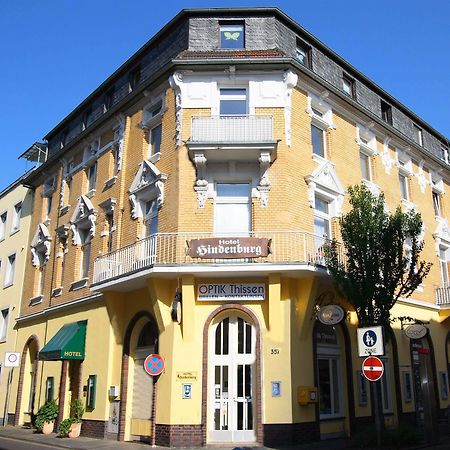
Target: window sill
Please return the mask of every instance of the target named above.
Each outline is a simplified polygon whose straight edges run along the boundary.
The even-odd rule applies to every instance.
[[[29,306],[34,306],[38,304],[42,303],[43,299],[43,295],[40,295],[30,299],[29,304]]]
[[[105,187],[105,189],[107,189],[111,187],[115,184],[117,180],[117,176],[113,176],[113,177],[107,180],[104,185]]]
[[[20,227],[18,228],[17,228],[13,230],[11,230],[10,235],[11,236],[19,232],[20,231]]]
[[[312,153],[312,159],[316,162],[320,164],[329,161],[326,158],[321,156],[314,153]]]
[[[62,295],[62,292],[63,288],[61,287],[57,287],[52,290],[52,297],[57,297]]]
[[[67,204],[69,205],[64,205],[60,210],[60,216],[62,216],[66,214],[70,209],[71,205]]]
[[[91,199],[95,194],[96,193],[96,189],[92,189],[89,191],[85,194],[84,194],[87,198]]]
[[[5,283],[3,287],[5,288],[3,289],[5,289],[13,285],[14,283],[14,281],[10,281],[10,282]]]
[[[79,280],[72,283],[70,289],[72,291],[73,291],[87,287],[88,283],[88,278],[83,278]]]
[[[160,160],[161,154],[160,152],[157,153],[149,157],[148,160],[149,161],[154,164],[155,163]]]

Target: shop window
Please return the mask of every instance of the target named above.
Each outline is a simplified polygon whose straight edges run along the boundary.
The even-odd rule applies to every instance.
[[[86,407],[90,409],[94,409],[95,408],[96,400],[96,391],[97,379],[97,375],[89,375],[87,383],[86,402]]]
[[[245,29],[243,23],[232,24],[220,24],[220,48],[225,49],[243,49],[245,46]]]
[[[52,401],[54,398],[54,377],[47,377],[46,381],[46,385],[45,398],[46,402]]]

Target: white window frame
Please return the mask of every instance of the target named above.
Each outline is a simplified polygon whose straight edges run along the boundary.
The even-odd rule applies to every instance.
[[[400,195],[401,201],[404,201],[409,202],[410,198],[409,194],[408,181],[408,175],[401,171],[399,171],[398,177],[399,183]]]
[[[2,342],[6,341],[7,337],[9,321],[10,310],[9,306],[6,307],[1,309],[0,312],[0,342]],[[6,316],[5,318],[4,311],[6,311]]]
[[[159,226],[158,220],[159,210],[157,198],[153,198],[149,200],[140,200],[142,204],[141,206],[143,213],[143,228],[144,226],[143,235],[145,237],[151,236],[150,230],[152,223],[156,223],[156,231],[154,234],[158,234],[158,224]],[[146,212],[148,203],[152,205],[150,209]]]
[[[442,209],[441,194],[435,190],[433,188],[432,191],[432,198],[435,216],[436,217],[442,217]]]
[[[415,124],[413,124],[414,140],[418,145],[423,146],[423,130],[422,128]]]
[[[155,98],[143,108],[143,118],[141,124],[141,126],[143,129],[148,131],[148,150],[147,159],[153,163],[159,160],[161,155],[162,133],[162,120],[166,109],[164,95],[160,95]],[[152,134],[153,130],[159,127],[161,125],[161,142],[159,150],[157,152],[153,152],[152,145]]]
[[[20,223],[22,208],[22,201],[21,201],[14,205],[13,209],[11,225],[11,230],[10,234],[13,234],[20,230]]]
[[[7,211],[5,211],[1,214],[0,215],[0,241],[4,240],[6,238],[6,234],[7,224],[8,215]],[[3,218],[5,219],[3,222]]]
[[[328,236],[317,236],[325,239],[332,239],[332,228],[331,219],[332,217],[330,213],[332,208],[332,202],[329,197],[325,197],[316,191],[315,195],[314,204],[314,221],[316,217],[323,220],[328,222]],[[328,209],[328,213],[325,213],[317,209],[317,201],[318,199],[322,201],[327,204]]]
[[[87,185],[87,193],[94,193],[96,189],[97,182],[98,170],[97,161],[94,161],[93,164],[89,165],[86,169]]]
[[[438,254],[439,260],[440,275],[442,284],[445,287],[449,286],[450,276],[448,268],[448,263],[449,259],[448,257],[448,253],[450,249],[448,246],[442,244],[442,242],[439,246],[439,250]],[[442,257],[444,254],[444,258]]]
[[[80,272],[80,279],[85,279],[89,276],[91,253],[91,243],[92,241],[90,235],[90,230],[86,228],[82,228],[78,230],[80,239],[80,264],[79,268]]]
[[[14,284],[15,273],[17,260],[17,255],[14,251],[14,253],[9,254],[6,260],[5,277],[4,283],[4,287],[6,287],[10,286]],[[11,258],[14,257],[13,263],[11,263]]]

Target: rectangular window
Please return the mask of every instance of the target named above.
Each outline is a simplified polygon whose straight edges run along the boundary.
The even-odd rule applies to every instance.
[[[311,68],[311,60],[312,62],[311,53],[311,47],[299,40],[297,40],[296,53],[296,58],[298,62],[306,67]]]
[[[9,312],[9,308],[5,308],[0,311],[0,341],[2,341],[6,340],[8,325]]]
[[[408,181],[407,176],[401,173],[399,175],[399,185],[400,189],[401,199],[405,200],[409,200],[408,187]]]
[[[381,101],[381,114],[382,120],[391,125],[393,124],[392,117],[392,109],[391,105],[388,104],[382,100]]]
[[[248,113],[247,96],[247,90],[244,88],[220,88],[220,115],[228,116],[245,115]]]
[[[7,216],[7,212],[4,212],[0,217],[0,240],[1,240],[5,239],[6,231]]]
[[[337,416],[341,414],[339,371],[339,362],[337,358],[330,357],[328,358],[318,358],[319,397],[319,409],[321,417],[330,417]]]
[[[322,129],[314,125],[311,125],[311,132],[312,146],[313,154],[317,155],[323,158],[325,158],[325,131]]]
[[[141,67],[139,66],[134,69],[133,69],[129,75],[129,88],[130,92],[134,90],[137,87],[141,80]]]
[[[439,248],[439,260],[441,276],[441,280],[444,286],[447,286],[449,282],[448,262],[447,258],[448,248],[441,246]]]
[[[223,49],[241,49],[245,48],[245,41],[244,24],[220,24],[220,47]]]
[[[404,403],[408,403],[412,402],[412,385],[411,374],[408,372],[402,372],[403,384],[403,389]]]
[[[91,246],[91,242],[89,238],[90,230],[80,230],[81,248],[81,255],[80,266],[81,278],[87,278],[89,274],[90,262]]]
[[[435,215],[436,216],[441,217],[441,198],[439,194],[437,192],[433,191],[432,192],[432,197]]]
[[[162,124],[160,124],[154,128],[150,130],[150,156],[152,156],[156,154],[159,154],[161,150],[162,132]]]
[[[441,144],[441,156],[442,160],[443,160],[447,163],[449,163],[449,153],[448,148],[445,144]]]
[[[97,163],[96,161],[93,165],[88,168],[87,178],[88,182],[87,192],[88,190],[88,192],[94,189],[95,189],[96,184],[97,172]]]
[[[414,124],[413,126],[414,132],[414,141],[420,145],[421,146],[423,146],[423,133],[421,128]]]
[[[22,201],[14,206],[13,213],[11,228],[12,233],[20,229],[20,221],[22,209]]]
[[[355,96],[355,82],[352,78],[345,74],[343,74],[342,81],[342,86],[344,93],[348,95],[349,97],[354,98]]]
[[[321,238],[330,238],[331,236],[330,220],[329,213],[329,203],[317,196],[315,198],[314,221],[314,235]]]
[[[366,154],[362,152],[360,152],[360,163],[362,179],[369,181],[371,180],[370,159],[370,157]]]
[[[105,95],[103,101],[103,106],[104,112],[107,112],[113,106],[114,90],[115,89],[110,89]]]
[[[94,409],[95,408],[96,398],[96,393],[97,375],[89,375],[87,383],[86,405],[86,407],[90,409]]]
[[[146,236],[150,236],[156,234],[158,231],[158,210],[157,203],[154,199],[145,203],[145,214],[144,223],[146,232]]]
[[[7,286],[13,284],[15,271],[16,256],[17,255],[13,254],[9,256],[8,256],[6,269],[5,280],[5,286]]]
[[[45,398],[46,402],[52,401],[54,398],[54,377],[47,377],[46,381],[46,385]]]
[[[52,207],[52,196],[47,196],[45,202],[46,200],[46,218],[49,218],[51,213]]]

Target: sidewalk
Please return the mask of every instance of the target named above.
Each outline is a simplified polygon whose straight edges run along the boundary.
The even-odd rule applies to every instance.
[[[56,434],[44,435],[40,433],[36,433],[33,429],[9,426],[4,427],[0,427],[0,437],[36,444],[41,444],[61,449],[84,450],[146,450],[150,448],[157,450],[167,450],[167,447],[152,447],[144,443],[120,442],[112,440],[87,438],[81,437],[75,439],[63,438],[58,438]],[[217,450],[230,450],[237,448],[247,450],[276,450],[280,449],[285,450],[342,450],[348,448],[349,439],[332,439],[334,440],[321,441],[287,447],[280,447],[273,449],[266,447],[239,447],[239,443],[232,447],[223,447],[216,445],[211,445],[206,448]],[[410,450],[424,449],[425,450],[446,450],[450,449],[450,436],[446,436],[442,438],[440,443],[434,446],[420,445],[411,447]],[[196,447],[189,450],[204,450],[205,447]]]

